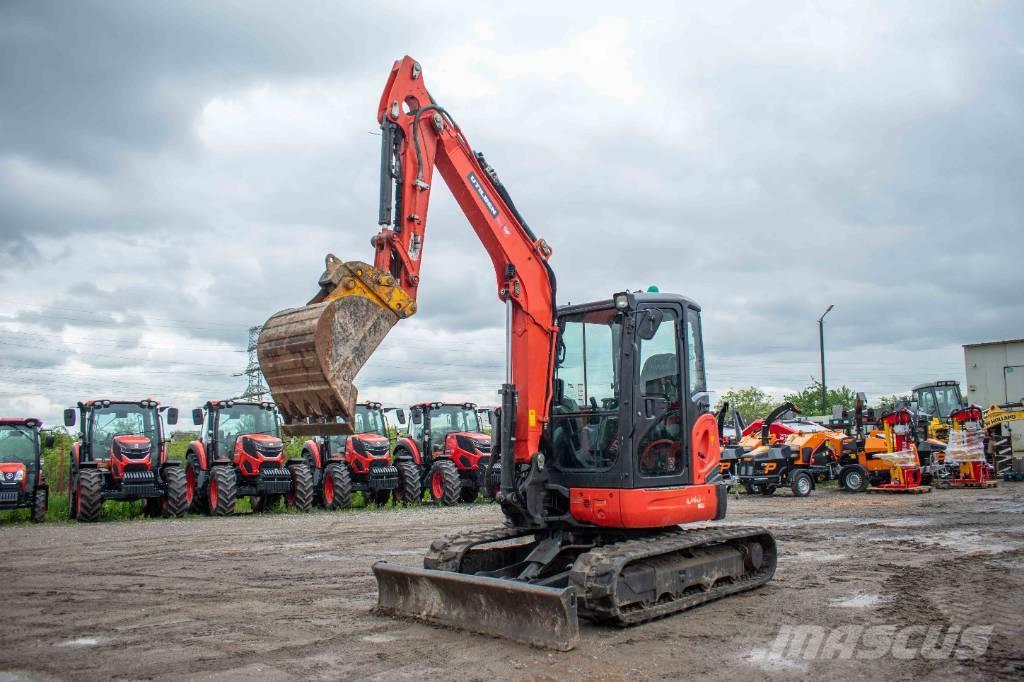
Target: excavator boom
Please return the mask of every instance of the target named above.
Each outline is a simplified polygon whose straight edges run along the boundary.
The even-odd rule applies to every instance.
[[[415,313],[433,172],[436,166],[487,251],[494,265],[498,294],[508,307],[511,365],[518,369],[513,383],[516,394],[515,436],[516,460],[525,463],[539,448],[540,437],[548,416],[554,341],[555,279],[547,263],[552,251],[545,241],[536,237],[521,217],[494,170],[472,148],[450,115],[433,100],[424,84],[419,64],[408,55],[394,64],[379,104],[378,117],[382,132],[379,232],[371,241],[375,250],[374,264],[342,260],[328,254],[319,290],[306,306],[277,313],[264,324],[257,347],[261,368],[290,432],[308,430],[309,422],[332,429],[337,417],[351,418],[358,395],[353,382],[359,371],[395,323]],[[505,381],[511,391],[512,376]]]

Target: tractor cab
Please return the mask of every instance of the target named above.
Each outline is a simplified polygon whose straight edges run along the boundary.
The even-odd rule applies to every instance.
[[[951,380],[942,380],[916,386],[912,390],[913,401],[917,403],[920,411],[940,420],[947,420],[956,411],[966,406],[962,396],[958,382]]]
[[[381,403],[368,401],[357,405],[350,424],[352,431],[351,435],[328,436],[330,453],[340,453],[351,466],[360,472],[365,473],[375,466],[388,466],[390,459],[389,425]],[[339,417],[338,422],[345,423],[344,418]]]
[[[47,487],[42,467],[40,430],[42,421],[32,418],[20,419],[0,419],[0,510],[33,507],[32,520],[38,522],[44,519],[47,506]],[[47,447],[53,445],[53,436],[48,434],[45,440]],[[34,504],[38,496],[40,500],[38,505]]]
[[[206,446],[206,457],[211,460],[231,460],[239,469],[242,476],[256,476],[261,469],[283,467],[283,443],[278,434],[277,413],[272,403],[265,402],[219,401],[213,400],[206,403],[204,407],[193,410],[193,423],[203,427],[201,440]]]
[[[150,399],[138,401],[115,401],[103,399],[80,402],[76,405],[81,419],[82,437],[78,452],[78,462],[83,463],[94,462],[100,469],[107,469],[115,481],[126,477],[143,479],[147,473],[152,474],[164,461],[162,414],[165,408],[161,408],[158,401]],[[69,408],[65,413],[65,424],[72,427],[75,423],[75,408]],[[170,423],[176,423],[177,411],[171,407],[167,417]]]

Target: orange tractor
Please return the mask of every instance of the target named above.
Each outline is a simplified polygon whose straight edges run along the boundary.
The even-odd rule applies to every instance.
[[[420,474],[416,463],[409,457],[401,456],[397,451],[394,459],[390,457],[390,431],[384,408],[380,403],[366,402],[357,405],[350,426],[353,432],[349,435],[315,435],[303,444],[302,456],[313,473],[313,482],[319,504],[329,509],[342,509],[351,507],[353,492],[361,492],[366,504],[385,504],[391,496],[398,502],[418,504],[422,499]],[[396,410],[399,422],[404,421],[404,412]]]
[[[264,512],[276,506],[282,498],[300,511],[307,512],[311,509],[314,494],[311,471],[302,459],[285,460],[284,445],[278,434],[277,412],[273,404],[226,400],[213,400],[193,410],[193,423],[202,427],[199,439],[192,441],[187,448],[185,472],[189,503],[193,511],[218,516],[233,515],[238,497],[248,496],[253,511]]]
[[[410,407],[410,422],[407,435],[399,438],[395,447],[395,460],[411,462],[419,470],[423,487],[428,491],[433,501],[448,506],[475,500],[481,492],[493,499],[500,485],[500,464],[491,458],[491,436],[482,433],[477,406],[472,403],[448,403],[435,402],[417,404]]]
[[[36,523],[44,521],[48,506],[48,487],[43,471],[42,446],[53,447],[54,436],[48,433],[43,440],[40,435],[42,421],[33,418],[0,418],[0,510],[31,508],[31,520]]]
[[[156,400],[122,401],[105,399],[79,402],[76,407],[64,410],[64,426],[73,427],[80,416],[81,438],[71,446],[69,512],[71,518],[87,522],[96,521],[105,500],[135,501],[144,499],[144,511],[149,516],[180,517],[188,510],[188,502],[185,475],[178,462],[168,460],[164,440],[163,415],[170,426],[177,423],[178,413],[175,407],[160,407]]]

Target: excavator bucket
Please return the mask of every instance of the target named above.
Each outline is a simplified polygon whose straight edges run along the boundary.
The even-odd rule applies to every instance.
[[[345,425],[335,423],[335,417],[353,418],[358,391],[353,383],[356,375],[396,322],[415,312],[416,304],[390,275],[359,261],[343,262],[332,254],[327,256],[326,269],[319,282],[321,290],[305,307],[284,310],[272,316],[263,326],[257,348],[260,367],[286,423],[285,430],[296,434],[311,426],[308,422],[327,422],[316,426],[320,432]]]
[[[403,617],[510,639],[535,646],[568,652],[577,645],[580,638],[575,587],[552,588],[501,579],[437,570],[403,567],[380,560],[372,566],[378,585],[378,605],[373,611],[380,615]]]

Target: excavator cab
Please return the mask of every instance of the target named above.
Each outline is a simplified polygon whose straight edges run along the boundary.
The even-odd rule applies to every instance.
[[[688,456],[692,425],[708,408],[698,305],[683,297],[669,294],[623,293],[608,301],[561,308],[558,314],[558,337],[551,418],[548,427],[553,450],[552,480],[556,484],[582,488],[656,488],[689,484],[692,472]]]

